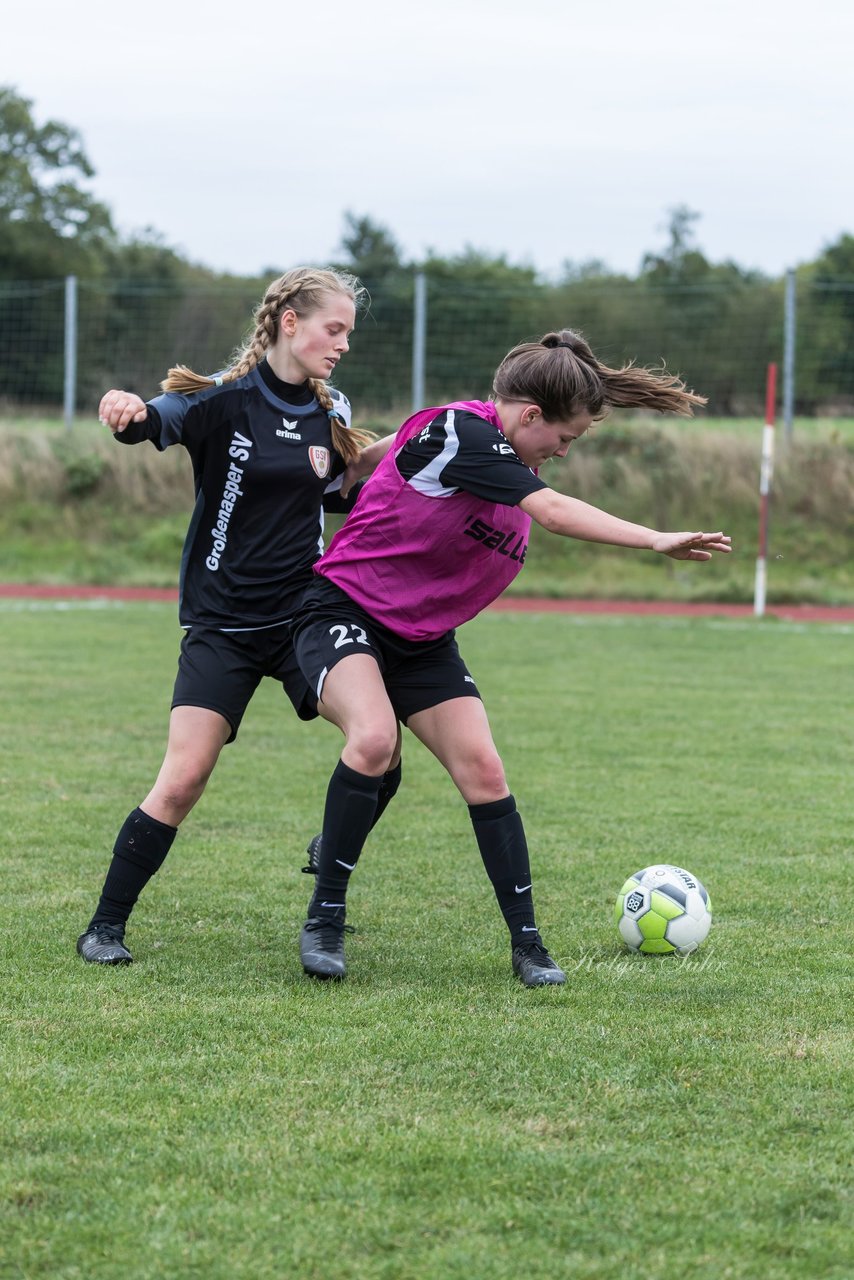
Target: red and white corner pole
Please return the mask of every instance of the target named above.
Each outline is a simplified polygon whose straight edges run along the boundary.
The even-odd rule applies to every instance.
[[[774,450],[777,364],[771,363],[767,366],[765,424],[763,429],[759,493],[760,497],[759,520],[759,547],[756,565],[754,600],[754,615],[761,618],[765,612],[767,572],[768,520],[769,500],[773,471]]]

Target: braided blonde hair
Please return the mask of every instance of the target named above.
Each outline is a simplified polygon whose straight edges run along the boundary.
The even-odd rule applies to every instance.
[[[306,318],[321,307],[328,294],[342,294],[350,298],[357,308],[367,292],[355,276],[330,269],[297,267],[270,283],[253,315],[254,329],[233,355],[229,367],[217,378],[201,375],[181,364],[169,369],[167,377],[160,384],[164,392],[194,393],[214,385],[239,379],[255,367],[277,340],[281,316],[286,309],[292,309],[299,318]],[[362,447],[375,438],[371,433],[347,427],[337,412],[329,388],[324,379],[312,378],[307,381],[311,392],[330,417],[333,446],[346,463],[353,461]]]
[[[566,421],[581,410],[589,411],[596,420],[604,417],[610,407],[633,407],[693,417],[693,408],[706,404],[706,398],[694,393],[676,376],[663,369],[650,369],[629,364],[612,369],[599,361],[582,335],[572,330],[565,329],[546,334],[539,341],[519,344],[505,356],[495,375],[492,392],[499,399],[514,401],[529,400],[540,407],[546,421]]]

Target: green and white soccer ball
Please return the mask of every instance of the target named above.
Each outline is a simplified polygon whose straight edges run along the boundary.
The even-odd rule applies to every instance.
[[[635,873],[627,879],[618,893],[615,905],[614,918],[620,936],[630,950],[646,954],[670,954],[687,955],[696,950],[708,935],[712,920],[709,895],[700,881],[685,869],[670,864],[655,864]]]

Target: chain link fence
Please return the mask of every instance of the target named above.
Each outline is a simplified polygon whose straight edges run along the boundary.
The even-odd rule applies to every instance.
[[[433,275],[400,270],[370,284],[371,304],[360,318],[338,381],[361,418],[455,398],[486,397],[497,362],[513,344],[562,326],[580,329],[605,363],[665,364],[697,391],[709,397],[709,414],[761,416],[767,366],[772,361],[781,365],[791,391],[791,409],[799,415],[849,415],[854,413],[854,281],[799,282],[786,303],[786,280],[690,286],[592,278],[525,289],[496,288]],[[205,373],[224,368],[244,336],[263,288],[257,282],[124,284],[120,282],[48,280],[0,282],[0,414],[33,413],[93,416],[103,390],[118,386],[150,399],[170,366],[179,362]]]

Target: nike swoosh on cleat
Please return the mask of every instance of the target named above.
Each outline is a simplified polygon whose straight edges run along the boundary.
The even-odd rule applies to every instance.
[[[355,867],[356,864],[349,864],[339,859],[335,859],[337,864],[344,868],[352,871]]]
[[[521,887],[515,885],[515,890],[516,894],[520,894],[526,892],[532,888],[532,883],[528,885]]]

